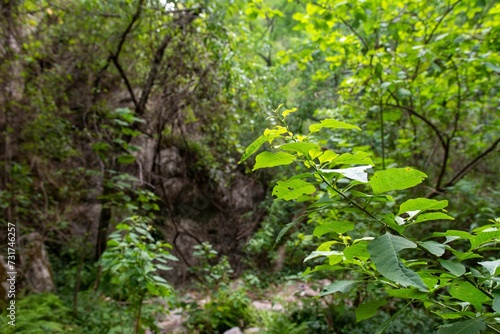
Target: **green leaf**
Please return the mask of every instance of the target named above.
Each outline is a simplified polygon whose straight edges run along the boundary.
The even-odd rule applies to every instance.
[[[331,221],[315,227],[313,234],[314,236],[319,237],[323,236],[325,234],[333,232],[336,233],[344,233],[348,231],[350,231],[354,229],[354,224],[353,222],[345,221]]]
[[[494,276],[498,274],[500,266],[500,259],[497,259],[499,260],[478,262],[480,265],[487,269],[491,276]]]
[[[427,241],[423,242],[419,242],[418,244],[423,248],[430,252],[430,253],[439,257],[443,255],[445,252],[445,247],[443,244],[433,241]]]
[[[283,111],[282,115],[285,120],[288,115],[297,111],[297,108],[293,108],[291,109],[287,109]]]
[[[275,138],[280,137],[280,135],[287,132],[286,128],[277,126],[275,129],[265,129],[264,134],[259,137],[252,143],[247,147],[239,162],[240,164],[247,159],[252,155],[266,142],[272,142]]]
[[[319,131],[323,128],[338,129],[354,129],[360,131],[362,130],[358,127],[358,126],[339,121],[332,119],[324,119],[326,120],[322,120],[319,124],[314,124],[309,127],[310,133],[314,133]]]
[[[484,244],[489,242],[496,241],[500,238],[500,230],[495,230],[497,231],[484,231],[479,233],[471,238],[470,237],[471,249],[475,249]]]
[[[337,292],[346,293],[353,289],[354,288],[362,282],[363,281],[347,280],[338,280],[340,281],[336,281],[329,285],[323,288],[319,295],[319,296],[323,296]]]
[[[454,220],[454,218],[444,213],[440,212],[430,212],[432,213],[428,213],[420,214],[418,215],[415,221],[415,223],[419,223],[427,221],[440,220]]]
[[[459,239],[471,239],[472,237],[473,236],[469,233],[464,231],[456,230],[448,230],[445,232],[435,232],[434,231],[433,236],[450,238],[446,243]]]
[[[452,260],[447,260],[439,259],[439,261],[443,267],[449,271],[449,272],[458,277],[463,275],[466,271],[466,269],[464,265],[456,261]]]
[[[395,313],[389,318],[382,323],[376,330],[374,334],[382,334],[390,325],[403,311],[405,308],[411,304],[411,302],[409,302],[403,307]]]
[[[336,251],[312,251],[304,260],[303,262],[307,262],[309,260],[319,257],[328,257],[333,255],[336,256],[341,256],[342,254],[342,252]]]
[[[370,255],[367,250],[367,249],[369,242],[367,241],[361,241],[345,248],[343,252],[345,257],[347,261],[352,261],[355,257],[363,261],[367,261],[370,257]]]
[[[386,299],[378,299],[380,300],[375,300],[364,303],[357,307],[355,311],[356,317],[356,321],[358,322],[363,320],[368,319],[374,316],[379,308],[384,305],[386,304]]]
[[[448,200],[442,200],[440,201],[431,199],[423,198],[418,198],[416,199],[412,199],[408,200],[401,204],[398,215],[406,212],[418,210],[419,211],[437,210],[441,210],[448,206]]]
[[[278,199],[291,200],[296,199],[304,194],[311,194],[316,191],[316,187],[308,182],[299,179],[294,178],[284,181],[278,181],[276,186],[273,188],[272,195],[277,197]]]
[[[389,296],[396,298],[407,299],[417,299],[422,300],[427,298],[427,293],[411,288],[408,288],[404,289],[386,289],[386,293],[387,292]]]
[[[408,167],[403,168],[394,168],[375,172],[373,176],[370,181],[374,194],[379,194],[385,192],[393,190],[397,190],[406,189],[412,187],[421,183],[427,176],[427,175],[415,169]]]
[[[500,290],[495,290],[493,293],[494,298],[493,301],[492,307],[494,311],[500,313]]]
[[[282,152],[266,152],[268,151],[260,153],[256,158],[256,163],[252,170],[253,171],[262,168],[267,168],[274,167],[282,165],[287,165],[296,160],[296,156],[288,153]]]
[[[416,273],[409,269],[403,264],[398,255],[398,252],[404,249],[416,248],[418,246],[408,239],[390,234],[391,233],[385,232],[387,233],[371,241],[368,247],[368,251],[378,271],[386,278],[403,286],[412,286],[417,288],[422,291],[428,291],[427,287]]]
[[[305,156],[307,156],[310,150],[319,148],[319,145],[315,144],[316,143],[302,142],[292,142],[294,143],[289,143],[279,146],[279,149],[296,152],[298,152]]]
[[[339,165],[346,165],[363,164],[367,164],[373,166],[374,164],[370,157],[370,154],[366,152],[359,151],[354,154],[346,153],[345,153],[335,158],[331,161],[330,166],[331,167]]]
[[[450,324],[441,326],[436,333],[439,334],[478,334],[486,328],[486,324],[482,318],[476,318],[474,319],[466,320],[457,322]]]
[[[340,155],[330,150],[326,150],[323,154],[318,157],[318,161],[319,160],[321,164],[332,161],[333,160],[338,157]]]
[[[456,278],[450,286],[449,292],[451,296],[455,298],[469,303],[475,307],[479,312],[482,308],[482,304],[491,300],[490,298],[477,288],[469,282],[457,279]]]
[[[135,162],[135,157],[132,155],[128,154],[124,154],[124,155],[119,156],[117,160],[118,160],[118,163],[123,164],[130,164],[134,162]]]

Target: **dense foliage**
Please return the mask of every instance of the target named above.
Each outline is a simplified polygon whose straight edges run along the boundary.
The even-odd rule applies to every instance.
[[[258,327],[268,333],[369,333],[379,332],[500,333],[500,300],[498,243],[500,239],[498,172],[500,139],[500,3],[494,0],[421,1],[379,0],[244,0],[222,1],[190,0],[137,0],[115,1],[83,0],[7,0],[0,3],[0,225],[16,225],[19,283],[18,333],[38,332],[33,323],[45,332],[120,333],[161,332],[160,321],[167,308],[181,313],[188,333],[220,333],[235,326]],[[320,288],[320,300],[287,301],[279,313],[254,309],[251,299],[268,298],[269,290],[298,281]],[[31,282],[29,235],[39,235],[47,252],[55,289],[39,295]]]

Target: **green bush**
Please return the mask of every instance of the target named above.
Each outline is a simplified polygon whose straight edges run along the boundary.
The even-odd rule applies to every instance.
[[[29,295],[17,301],[16,306],[16,311],[15,326],[11,326],[6,322],[10,321],[5,312],[1,315],[0,325],[2,329],[2,333],[9,334],[13,333],[20,334],[35,334],[58,333],[85,333],[82,328],[75,324],[75,320],[72,316],[71,311],[56,294],[48,293],[37,294]]]
[[[208,302],[200,307],[197,303],[192,303],[186,306],[189,316],[187,326],[190,330],[194,330],[198,333],[205,333],[209,334],[221,333],[235,326],[244,327],[252,322],[252,318],[250,308],[250,299],[247,297],[244,289],[232,290],[228,287],[222,287],[214,292]]]

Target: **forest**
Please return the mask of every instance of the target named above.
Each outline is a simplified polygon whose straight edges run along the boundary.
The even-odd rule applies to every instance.
[[[500,174],[500,2],[493,0],[226,0],[3,0],[0,9],[0,332],[26,334],[65,333],[88,334],[219,334],[327,334],[500,333],[500,189],[495,181]]]

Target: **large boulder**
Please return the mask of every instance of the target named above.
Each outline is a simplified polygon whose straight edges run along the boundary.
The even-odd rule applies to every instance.
[[[47,292],[54,292],[55,290],[51,267],[44,244],[43,238],[38,232],[34,232],[27,235],[23,236],[22,241],[24,245],[21,255],[22,263],[22,271],[27,288],[32,292],[36,293]]]

